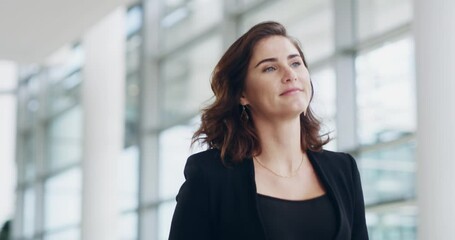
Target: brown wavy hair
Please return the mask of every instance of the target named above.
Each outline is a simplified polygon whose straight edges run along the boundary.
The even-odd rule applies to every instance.
[[[233,43],[224,54],[219,61],[213,71],[211,79],[211,87],[214,94],[215,101],[207,107],[202,110],[201,123],[200,128],[193,134],[192,143],[199,142],[203,144],[207,144],[209,148],[216,148],[220,150],[223,162],[239,163],[245,158],[254,156],[252,154],[260,154],[262,150],[256,129],[251,119],[251,115],[246,108],[249,117],[249,121],[240,116],[243,108],[240,104],[240,98],[244,87],[248,66],[252,56],[255,46],[261,40],[273,36],[282,36],[288,38],[296,47],[306,67],[308,68],[305,58],[298,41],[288,35],[284,26],[279,23],[270,21],[260,23],[254,26]],[[320,122],[312,112],[309,106],[305,114],[303,112],[300,116],[301,128],[301,146],[303,150],[309,149],[314,151],[318,151],[322,150],[322,146],[330,141],[328,134],[320,135]],[[310,103],[313,98],[314,92],[312,83],[311,82],[312,93]],[[326,139],[322,139],[325,135]]]

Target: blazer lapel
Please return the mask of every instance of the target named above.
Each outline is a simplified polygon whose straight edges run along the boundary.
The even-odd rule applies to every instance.
[[[320,179],[332,201],[335,205],[337,213],[338,219],[338,226],[336,235],[335,240],[343,240],[347,239],[346,236],[346,228],[343,227],[343,225],[347,224],[347,220],[345,218],[344,209],[342,209],[342,206],[339,192],[337,191],[332,179],[324,168],[324,161],[332,161],[329,159],[325,159],[325,157],[318,153],[313,151],[307,150],[307,154],[312,165],[315,171]]]

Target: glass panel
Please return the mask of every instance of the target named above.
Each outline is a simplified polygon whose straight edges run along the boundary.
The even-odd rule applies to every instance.
[[[66,77],[57,82],[53,83],[49,88],[49,108],[50,114],[55,114],[67,109],[68,108],[73,106],[79,101],[80,95],[80,90],[82,79],[82,75],[81,71],[77,70]]]
[[[159,229],[159,235],[158,239],[160,240],[164,240],[168,239],[169,235],[172,218],[175,209],[176,203],[175,199],[174,201],[171,201],[160,204],[158,208],[158,215],[159,221],[158,219],[159,226],[158,231]]]
[[[16,93],[17,99],[17,127],[18,131],[19,129],[21,130],[27,127],[26,124],[27,121],[25,120],[26,112],[26,101],[27,95],[25,87],[23,85],[19,85]]]
[[[126,90],[125,115],[125,127],[124,146],[127,147],[132,145],[137,144],[137,140],[139,135],[139,129],[140,95],[140,83],[139,74],[132,74],[127,77],[126,82],[126,87],[125,92]]]
[[[133,240],[137,239],[137,231],[138,227],[137,214],[136,212],[132,212],[130,213],[122,214],[120,217],[119,230],[120,238],[118,239],[123,240]]]
[[[366,204],[376,204],[384,202],[394,201],[406,199],[413,199],[416,195],[416,168],[415,143],[410,143],[379,150],[360,154],[360,162],[359,166],[361,174],[365,201]]]
[[[334,50],[333,38],[333,20],[332,1],[328,0],[319,0],[297,1],[285,0],[287,1],[272,1],[265,6],[252,13],[245,16],[242,22],[242,32],[246,31],[251,27],[259,22],[272,20],[277,21],[286,26],[289,35],[298,39],[302,44],[303,51],[305,55],[306,59],[309,63],[316,61],[322,58],[327,57],[332,54]]]
[[[261,2],[265,2],[267,0],[237,0],[239,6],[250,6],[254,4],[257,4]]]
[[[81,106],[77,106],[63,113],[59,116],[51,121],[48,130],[48,166],[52,169],[68,166],[70,164],[75,163],[81,160],[82,148],[81,150],[82,138],[82,113]]]
[[[128,40],[126,44],[127,49],[126,56],[126,68],[127,74],[138,71],[140,66],[140,53],[141,49],[142,39],[139,35],[132,35]]]
[[[47,240],[80,240],[80,229],[78,228],[70,228],[72,229],[67,229],[60,231],[53,232],[45,234],[44,238],[42,239]]]
[[[34,133],[31,131],[24,136],[23,152],[23,164],[24,176],[24,180],[32,180],[35,178],[36,174],[35,160],[36,154],[36,145],[35,147],[36,142]]]
[[[314,96],[311,104],[311,108],[318,118],[319,117],[322,121],[321,130],[321,134],[325,134],[330,133],[329,136],[334,139],[324,146],[324,149],[332,150],[336,150],[336,118],[336,78],[334,70],[332,67],[326,67],[311,73],[311,77],[314,89]]]
[[[81,45],[77,45],[73,47],[69,46],[64,47],[58,51],[49,58],[49,78],[52,83],[54,83],[62,80],[73,74],[75,72],[80,70],[83,64],[84,60],[84,54]]]
[[[371,240],[394,240],[398,239],[403,240],[413,240],[417,239],[417,208],[415,205],[408,204],[399,206],[385,209],[387,210],[375,211],[367,211],[366,215],[368,228],[369,236]]]
[[[359,127],[358,130],[361,144],[366,145],[393,140],[416,131],[416,115],[414,63],[413,41],[409,36],[401,40],[387,44],[379,48],[373,50],[361,52],[356,60],[357,82],[357,100]]]
[[[187,1],[188,0],[164,0],[162,1],[165,7],[165,9],[173,9],[181,5]]]
[[[30,76],[25,82],[24,87],[25,85],[29,96],[34,96],[38,95],[39,92],[42,87],[41,88],[41,83],[42,73],[37,73],[35,74]]]
[[[36,97],[32,97],[26,100],[25,116],[25,122],[26,126],[30,126],[35,125],[38,121],[38,111],[40,107],[40,103]]]
[[[127,73],[126,78],[125,95],[126,99],[125,104],[125,125],[124,146],[127,147],[137,144],[139,124],[139,118],[140,86],[140,72],[142,39],[139,32],[142,25],[142,9],[140,6],[136,6],[129,9],[127,17],[127,31],[128,39],[126,45],[126,71]]]
[[[132,146],[123,150],[123,154],[118,166],[119,178],[120,179],[119,184],[120,209],[121,211],[133,209],[137,207],[138,203],[138,191],[139,169],[139,150],[137,146]]]
[[[24,191],[23,220],[22,233],[24,237],[31,237],[34,235],[35,229],[35,194],[34,189],[33,187],[29,187]]]
[[[127,77],[126,84],[126,89],[125,120],[125,147],[127,147],[137,143],[139,132],[139,110],[140,82],[139,84],[140,79],[138,74],[134,74]]]
[[[19,87],[18,95],[20,103],[20,108],[19,110],[21,118],[20,120],[23,127],[29,127],[37,123],[38,119],[38,111],[40,107],[40,103],[38,99],[38,93],[40,90],[40,84],[41,80],[39,74],[37,74],[32,76],[28,79],[23,82]]]
[[[360,1],[355,1],[357,4],[356,20],[357,26],[356,26],[358,37],[362,39],[374,36],[377,36],[386,31],[410,22],[413,17],[413,0],[362,0]]]
[[[166,14],[161,20],[161,26],[163,31],[163,35],[161,41],[165,50],[171,49],[200,34],[204,31],[216,25],[221,20],[223,15],[222,6],[222,0],[189,0],[191,1],[186,1],[182,4],[166,9]]]
[[[76,167],[48,179],[45,183],[44,208],[44,227],[46,231],[54,230],[76,226],[80,223],[81,219],[81,171],[79,167]],[[72,233],[70,236],[74,236]],[[72,237],[67,239],[73,239]]]
[[[139,31],[142,26],[142,8],[139,6],[135,6],[131,8],[130,8],[127,13],[127,18],[126,22],[127,28],[127,36],[129,36]]]
[[[191,115],[199,111],[199,109],[204,102],[206,103],[213,94],[210,87],[210,77],[214,67],[218,61],[221,55],[222,43],[221,39],[217,34],[205,40],[192,48],[183,51],[178,55],[168,59],[164,62],[163,70],[162,91],[163,97],[159,98],[164,101],[161,105],[163,109],[162,122],[179,119],[179,117]]]
[[[160,199],[175,199],[177,193],[184,180],[183,170],[187,159],[192,152],[196,152],[202,150],[197,144],[192,148],[190,148],[191,138],[199,123],[194,119],[191,124],[175,126],[162,132],[159,137],[160,154],[159,173],[159,195]]]

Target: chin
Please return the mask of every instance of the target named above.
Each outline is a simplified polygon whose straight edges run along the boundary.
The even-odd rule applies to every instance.
[[[281,116],[286,116],[286,118],[296,118],[300,117],[301,114],[304,113],[305,109],[301,108],[297,109],[289,109],[281,111]]]
[[[292,108],[288,110],[291,111],[297,114],[299,114],[304,113],[307,108],[308,108],[308,104],[300,103],[298,104],[297,104],[293,106],[290,107]]]

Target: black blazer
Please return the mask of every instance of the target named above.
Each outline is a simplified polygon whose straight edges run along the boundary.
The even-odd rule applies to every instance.
[[[181,187],[176,199],[177,203],[171,226],[169,240],[189,239],[206,240],[216,240],[267,239],[258,211],[256,199],[256,189],[254,173],[254,165],[251,158],[245,159],[242,163],[229,167],[225,167],[220,160],[220,152],[216,148],[192,155],[188,158],[184,172],[186,180]],[[355,160],[348,154],[323,150],[319,152],[307,151],[310,161],[333,203],[337,212],[338,228],[335,240],[367,240],[368,238],[365,216],[364,203],[359,174]]]

